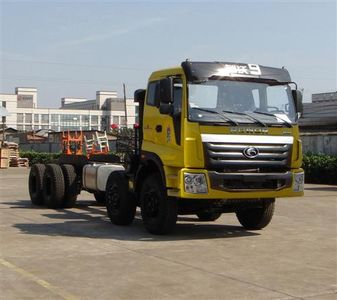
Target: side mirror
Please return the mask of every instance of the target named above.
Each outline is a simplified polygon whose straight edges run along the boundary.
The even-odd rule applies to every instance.
[[[160,102],[163,103],[168,104],[172,102],[173,100],[173,78],[169,78],[171,77],[160,80]]]
[[[160,105],[159,110],[160,114],[165,114],[169,115],[173,113],[173,106],[169,103],[165,103],[161,102]]]
[[[296,110],[296,112],[302,114],[303,112],[303,104],[302,99],[303,97],[301,91],[297,90],[292,90],[292,95],[293,97]]]
[[[138,102],[139,103],[144,102],[145,98],[145,96],[146,90],[144,89],[137,89],[134,93],[134,102]]]

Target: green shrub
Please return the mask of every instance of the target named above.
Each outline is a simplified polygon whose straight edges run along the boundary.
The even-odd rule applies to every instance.
[[[333,184],[337,184],[337,156],[331,156],[322,154],[318,154],[306,153],[303,158],[303,168],[305,171],[305,178],[307,183],[312,183]]]
[[[60,157],[61,153],[47,153],[43,152],[27,151],[20,151],[20,157],[29,159],[29,164],[32,165],[38,163],[48,164],[53,162]]]

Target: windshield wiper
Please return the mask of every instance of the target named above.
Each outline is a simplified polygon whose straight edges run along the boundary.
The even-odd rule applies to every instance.
[[[259,124],[265,127],[268,127],[265,123],[254,117],[249,114],[241,112],[230,111],[224,110],[223,111],[223,112],[228,113],[242,115],[247,116],[254,121],[254,122]]]
[[[219,115],[221,118],[227,122],[229,122],[234,125],[236,126],[240,125],[237,122],[230,118],[225,116],[222,114],[216,111],[206,109],[197,107],[193,107],[193,109],[196,109],[202,111],[211,113]]]
[[[252,112],[255,112],[253,113],[260,114],[270,116],[277,118],[278,118],[284,122],[287,126],[288,127],[290,128],[294,126],[290,123],[290,122],[283,118],[279,116],[277,116],[274,114],[266,112],[263,112],[256,110]]]

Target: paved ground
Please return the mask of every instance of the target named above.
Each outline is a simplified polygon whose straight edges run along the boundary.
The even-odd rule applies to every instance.
[[[27,189],[28,170],[24,169],[0,170],[0,261],[1,299],[222,299],[337,299],[336,262],[336,223],[337,187],[327,186],[307,185],[305,198],[282,199],[277,201],[276,214],[271,224],[261,232],[246,231],[240,227],[234,215],[226,214],[214,223],[201,223],[193,216],[181,217],[175,234],[162,237],[153,236],[144,231],[139,215],[131,227],[119,227],[109,224],[104,207],[96,206],[91,195],[83,192],[76,208],[63,210],[50,210],[31,206]]]

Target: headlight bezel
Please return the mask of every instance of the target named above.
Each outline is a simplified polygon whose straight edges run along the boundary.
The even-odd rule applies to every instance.
[[[208,192],[208,186],[206,176],[206,174],[202,173],[197,173],[185,172],[183,173],[184,179],[184,189],[186,193],[197,194],[207,194]]]

